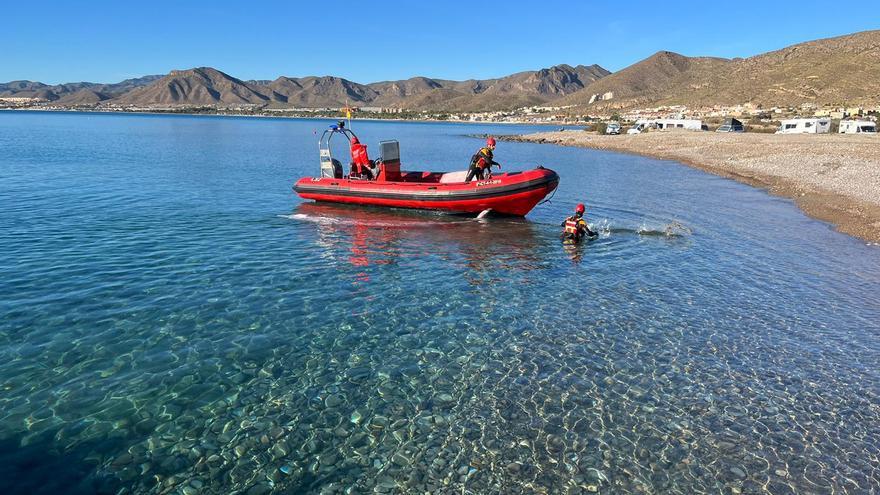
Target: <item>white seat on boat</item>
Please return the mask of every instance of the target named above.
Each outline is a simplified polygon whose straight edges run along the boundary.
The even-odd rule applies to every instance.
[[[441,176],[439,183],[449,183],[464,182],[467,175],[467,171],[458,171],[445,173]]]

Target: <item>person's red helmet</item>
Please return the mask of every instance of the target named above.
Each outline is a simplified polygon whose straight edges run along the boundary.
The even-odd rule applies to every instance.
[[[585,205],[581,203],[579,204],[577,204],[575,211],[576,213],[580,214],[584,214],[585,212]]]
[[[492,137],[488,137],[486,142],[487,146],[496,146],[496,140]]]
[[[355,136],[353,136],[351,140],[351,144],[359,144],[359,141],[357,137]]]

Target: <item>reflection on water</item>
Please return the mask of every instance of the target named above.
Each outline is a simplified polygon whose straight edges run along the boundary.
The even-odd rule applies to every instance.
[[[575,149],[503,142],[497,153],[506,166],[548,164],[563,177],[555,197],[523,219],[469,219],[428,213],[302,203],[288,190],[295,177],[315,172],[313,130],[324,122],[297,120],[2,113],[0,122],[0,398],[0,492],[5,493],[595,493],[870,493],[880,485],[880,328],[880,252],[803,216],[791,203],[750,188],[662,161]],[[512,128],[438,124],[360,123],[358,134],[368,142],[400,138],[406,163],[463,164],[480,142],[462,135],[512,132]],[[599,238],[572,248],[560,243],[559,222],[581,201]]]
[[[447,261],[461,260],[470,271],[484,271],[497,268],[517,270],[533,270],[542,268],[539,245],[548,239],[539,239],[539,226],[523,218],[503,218],[481,219],[422,211],[380,208],[308,202],[300,204],[288,218],[316,225],[316,237],[322,249],[327,251],[342,247],[350,251],[349,262],[354,266],[366,267],[372,264],[385,264],[402,263],[407,266],[409,260],[400,261],[395,258],[435,256]]]

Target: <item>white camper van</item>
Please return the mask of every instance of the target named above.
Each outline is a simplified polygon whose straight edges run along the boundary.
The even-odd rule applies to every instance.
[[[812,133],[817,134],[830,132],[831,122],[831,118],[799,118],[793,119],[782,120],[779,128],[775,134],[791,134]]]
[[[862,120],[845,120],[840,122],[839,129],[839,133],[844,134],[877,133],[876,126],[874,122]]]
[[[637,119],[631,128],[627,130],[627,134],[630,135],[639,134],[645,130],[652,125],[651,121],[644,119]]]

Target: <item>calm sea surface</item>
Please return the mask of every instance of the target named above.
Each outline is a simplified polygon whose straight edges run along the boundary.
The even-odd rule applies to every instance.
[[[495,154],[508,171],[547,165],[562,176],[557,195],[523,219],[471,219],[430,214],[303,203],[290,189],[296,178],[317,174],[317,137],[329,121],[202,117],[0,112],[0,492],[5,493],[445,493],[875,493],[880,476],[880,250],[806,217],[790,201],[671,162],[588,150],[501,142]],[[536,127],[355,122],[354,129],[374,151],[380,139],[399,139],[405,169],[461,170],[481,142],[467,135],[536,131]],[[600,239],[575,249],[560,244],[558,223],[582,200]]]

